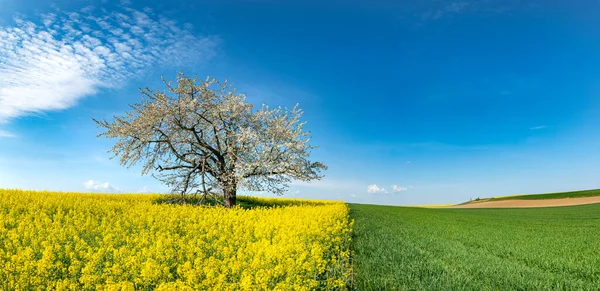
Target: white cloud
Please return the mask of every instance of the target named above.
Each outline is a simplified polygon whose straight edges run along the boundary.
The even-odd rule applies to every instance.
[[[488,1],[432,1],[428,4],[425,5],[424,9],[417,12],[417,16],[424,22],[429,21],[433,21],[452,17],[470,13],[503,14],[510,13],[516,10],[527,9],[536,9],[540,6],[536,4],[523,4],[518,1],[486,0]]]
[[[146,186],[143,187],[143,188],[137,191],[137,193],[144,194],[152,193],[152,191]]]
[[[406,191],[413,188],[412,186],[404,187],[399,186],[394,184],[390,186],[390,191],[382,187],[380,187],[375,184],[372,184],[367,186],[367,193],[368,193],[372,195],[379,194],[387,194],[391,192],[392,193],[398,193]]]
[[[83,183],[83,184],[86,189],[97,191],[119,191],[121,190],[117,187],[111,185],[107,182],[100,182],[92,180],[89,180]]]
[[[401,187],[397,185],[391,185],[391,188],[394,193],[397,193],[406,191],[409,189],[406,187]]]
[[[474,7],[471,3],[465,2],[449,2],[451,3],[446,3],[439,7],[433,7],[429,10],[422,14],[421,17],[424,20],[435,20],[439,19],[455,14],[460,14],[466,11],[474,9]]]
[[[17,136],[7,131],[0,130],[0,138],[13,138]]]
[[[533,130],[538,130],[547,128],[547,126],[543,125],[539,126],[531,127],[528,129]]]
[[[180,28],[176,22],[148,12],[142,12],[126,7],[123,13],[113,12],[106,14],[93,14],[103,11],[86,8],[79,13],[69,13],[59,12],[42,15],[37,23],[16,17],[14,26],[0,27],[0,123],[20,116],[68,108],[84,97],[94,94],[104,88],[118,88],[128,80],[142,75],[152,67],[158,65],[181,66],[201,62],[213,57],[219,41],[214,37],[200,37],[185,29]]]
[[[384,194],[388,193],[386,189],[385,188],[381,188],[376,185],[376,184],[372,184],[367,186],[367,192],[370,194]]]

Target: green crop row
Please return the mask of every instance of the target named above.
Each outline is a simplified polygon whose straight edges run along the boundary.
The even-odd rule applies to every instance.
[[[351,215],[355,220],[354,235],[355,266],[357,290],[548,290],[600,290],[600,203],[582,206],[528,209],[433,209],[364,205],[350,205]]]

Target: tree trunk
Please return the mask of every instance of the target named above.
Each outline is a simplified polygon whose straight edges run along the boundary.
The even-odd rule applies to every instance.
[[[228,187],[225,189],[224,190],[224,205],[226,208],[230,208],[236,205],[236,188],[235,186],[233,187]]]

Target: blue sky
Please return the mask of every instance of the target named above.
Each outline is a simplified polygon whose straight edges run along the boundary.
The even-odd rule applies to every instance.
[[[321,146],[312,156],[329,166],[325,179],[308,184],[293,183],[287,196],[326,199],[340,199],[351,202],[402,205],[461,202],[476,197],[600,188],[600,2],[579,0],[577,5],[563,1],[458,1],[330,1],[220,1],[187,3],[183,1],[58,1],[0,0],[0,187],[73,191],[160,192],[168,191],[150,176],[141,176],[139,168],[124,169],[107,152],[113,141],[95,138],[99,132],[91,118],[109,118],[127,111],[128,105],[139,100],[138,87],[161,88],[160,76],[173,80],[178,71],[229,80],[256,105],[289,106],[300,103],[315,143]]]

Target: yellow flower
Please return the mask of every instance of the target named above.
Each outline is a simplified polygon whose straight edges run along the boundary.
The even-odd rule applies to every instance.
[[[63,290],[95,289],[100,290],[130,290],[145,289],[168,290],[283,290],[346,289],[351,281],[350,247],[352,222],[349,218],[348,208],[343,202],[247,197],[239,197],[250,203],[275,206],[250,209],[156,204],[157,195],[120,195],[41,192],[0,189],[0,267],[0,290],[52,289]]]

